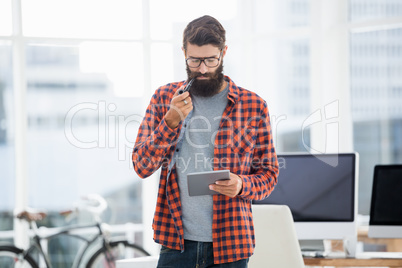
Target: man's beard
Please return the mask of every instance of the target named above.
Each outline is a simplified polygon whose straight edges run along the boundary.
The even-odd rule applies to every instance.
[[[223,69],[223,61],[221,63],[214,73],[208,73],[202,74],[198,72],[191,72],[190,68],[187,66],[186,70],[188,76],[188,80],[201,76],[207,77],[210,79],[201,80],[195,79],[190,89],[190,93],[198,96],[205,97],[209,97],[213,96],[219,92],[222,86],[224,80]]]

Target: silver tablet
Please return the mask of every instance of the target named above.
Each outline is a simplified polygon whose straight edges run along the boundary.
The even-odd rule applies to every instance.
[[[219,170],[215,171],[211,171],[191,173],[187,174],[189,196],[209,195],[220,194],[216,192],[209,189],[209,185],[214,183],[218,180],[224,180],[229,179],[230,174],[229,170]]]

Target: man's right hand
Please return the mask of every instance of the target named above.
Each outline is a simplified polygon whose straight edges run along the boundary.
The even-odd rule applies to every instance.
[[[169,109],[164,118],[167,124],[171,129],[175,129],[180,123],[183,119],[184,120],[193,108],[193,106],[191,98],[189,92],[184,92],[182,95],[178,94],[179,90],[184,88],[184,85],[177,90],[172,99],[170,105]]]

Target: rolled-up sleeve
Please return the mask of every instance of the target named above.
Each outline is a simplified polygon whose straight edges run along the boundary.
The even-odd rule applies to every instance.
[[[135,171],[141,178],[145,178],[153,174],[164,163],[169,160],[169,158],[172,148],[174,148],[179,135],[179,128],[171,129],[166,123],[164,119],[164,115],[168,109],[170,102],[165,99],[165,101],[162,100],[160,92],[163,89],[159,89],[153,96],[150,103],[146,109],[146,113],[139,128],[132,156],[132,160]]]

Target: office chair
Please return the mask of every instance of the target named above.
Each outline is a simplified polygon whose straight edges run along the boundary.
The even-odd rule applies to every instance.
[[[252,205],[256,244],[256,247],[253,255],[250,259],[249,264],[249,268],[265,268],[269,267],[278,268],[300,268],[305,267],[294,225],[293,219],[289,207],[285,205]]]

